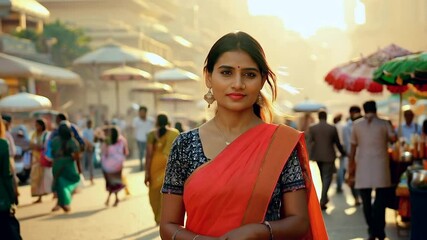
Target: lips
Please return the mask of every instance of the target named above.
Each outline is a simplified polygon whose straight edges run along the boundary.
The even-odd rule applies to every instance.
[[[232,93],[225,95],[227,96],[234,100],[239,100],[246,96],[245,94],[239,93]]]

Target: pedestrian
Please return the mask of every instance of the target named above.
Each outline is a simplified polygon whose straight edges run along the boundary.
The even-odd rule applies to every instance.
[[[80,152],[78,141],[73,136],[71,128],[66,122],[62,122],[57,129],[57,136],[53,138],[51,143],[53,162],[53,169],[52,169],[54,180],[52,190],[56,193],[58,201],[56,205],[51,211],[56,211],[62,208],[65,212],[69,212],[73,193],[79,185],[81,169],[79,164],[80,158],[79,154]]]
[[[222,37],[214,44],[205,61],[204,74],[208,91],[204,98],[209,106],[215,102],[217,107],[215,117],[197,128],[181,134],[174,142],[168,162],[163,187],[162,211],[160,229],[161,239],[277,239],[298,239],[312,235],[311,239],[328,239],[320,209],[311,179],[302,134],[284,125],[275,125],[268,123],[272,120],[271,101],[260,91],[266,83],[272,92],[272,101],[277,97],[275,76],[268,65],[262,48],[256,40],[245,32],[233,32]]]
[[[20,225],[18,221],[15,216],[14,205],[18,205],[17,198],[17,192],[13,182],[14,177],[11,169],[8,143],[5,139],[5,135],[6,131],[5,126],[1,118],[0,120],[0,197],[0,230],[2,239],[14,240],[18,240],[22,239],[20,235]]]
[[[346,154],[340,142],[338,134],[336,127],[327,123],[327,113],[324,111],[319,111],[318,114],[319,122],[309,128],[309,143],[311,147],[310,158],[316,162],[319,168],[320,173],[322,181],[322,189],[320,201],[320,205],[323,211],[327,209],[327,203],[329,202],[328,193],[329,188],[332,181],[333,174],[336,172],[335,163],[336,155],[335,146],[344,157]]]
[[[122,175],[123,165],[127,155],[128,155],[127,143],[120,138],[119,132],[115,126],[110,126],[106,132],[106,138],[102,144],[101,151],[101,163],[104,176],[106,183],[106,188],[108,192],[108,196],[105,205],[108,206],[111,195],[114,193],[115,197],[115,202],[113,206],[117,206],[119,202],[118,196],[118,192],[126,187],[122,180]]]
[[[415,115],[413,111],[410,109],[403,111],[403,113],[405,121],[401,124],[401,128],[402,134],[401,133],[402,138],[405,142],[408,145],[412,144],[411,141],[413,135],[419,135],[419,137],[422,133],[422,127],[417,124],[414,120]],[[398,133],[398,129],[399,128],[395,129],[396,133]]]
[[[173,142],[179,134],[179,131],[173,128],[168,127],[169,121],[166,114],[159,114],[157,117],[156,126],[157,128],[149,133],[147,137],[147,143],[146,164],[145,183],[149,188],[149,200],[155,217],[155,221],[158,226],[160,224],[161,202],[161,189],[164,179],[167,160],[169,156],[171,148]]]
[[[94,154],[94,139],[95,139],[93,126],[92,121],[93,120],[88,119],[86,123],[86,128],[83,130],[82,135],[85,144],[82,161],[82,167],[89,172],[89,178],[92,185],[94,184],[94,160],[93,162]]]
[[[342,187],[344,180],[344,169],[346,168],[345,163],[346,159],[346,155],[342,155],[340,156],[339,157],[339,165],[336,178],[336,193],[342,193]],[[343,144],[343,129],[345,125],[342,121],[342,115],[343,114],[339,113],[335,115],[333,119],[333,123],[337,130],[339,139],[341,144]],[[346,150],[345,148],[344,146],[344,150]]]
[[[388,148],[388,143],[396,140],[395,134],[390,124],[385,120],[378,117],[376,113],[377,110],[375,101],[366,101],[363,105],[365,116],[354,123],[351,138],[351,152],[349,158],[349,177],[348,181],[350,185],[355,184],[355,188],[359,190],[363,205],[363,210],[366,222],[368,226],[369,240],[381,239],[385,239],[385,213],[387,198],[391,185]],[[375,198],[372,204],[372,191],[375,191]]]
[[[143,106],[142,105],[139,109],[139,116],[138,116],[133,119],[133,123],[132,126],[134,127],[135,131],[135,137],[139,152],[140,168],[141,172],[144,168],[143,159],[145,156],[146,144],[147,138],[147,134],[153,129],[154,125],[154,124],[153,120],[149,117],[147,117],[147,107]]]
[[[46,195],[52,192],[52,183],[53,179],[52,172],[52,162],[47,160],[45,157],[45,145],[49,134],[46,130],[45,122],[41,119],[37,119],[35,122],[35,131],[32,135],[30,145],[32,153],[31,168],[30,176],[31,182],[31,193],[32,197],[38,197],[34,203],[42,203],[42,196]]]
[[[179,133],[185,132],[184,131],[184,130],[181,122],[176,122],[175,125],[175,129],[179,131]]]

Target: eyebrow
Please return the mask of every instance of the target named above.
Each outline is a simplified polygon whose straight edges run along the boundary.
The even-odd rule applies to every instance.
[[[222,65],[217,68],[219,69],[235,69],[234,67],[226,65]],[[243,68],[243,67],[240,69],[245,70],[249,70],[259,72],[259,69],[257,68],[251,67]]]

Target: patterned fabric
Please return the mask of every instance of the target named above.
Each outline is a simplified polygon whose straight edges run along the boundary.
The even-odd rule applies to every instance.
[[[166,174],[162,192],[166,193],[182,195],[184,188],[184,183],[194,170],[210,160],[205,156],[200,138],[198,128],[190,131],[180,134],[173,144],[171,152],[166,170]],[[294,191],[305,188],[305,184],[297,150],[295,147],[283,170],[276,186],[264,220],[273,221],[281,218],[282,197],[284,193]]]

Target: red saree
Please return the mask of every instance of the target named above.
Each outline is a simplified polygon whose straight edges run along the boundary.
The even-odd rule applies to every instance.
[[[242,225],[250,223],[259,223],[263,222],[273,191],[282,170],[293,149],[298,145],[301,163],[306,175],[306,182],[311,228],[305,239],[328,239],[315,190],[311,180],[311,175],[307,159],[303,134],[283,125],[261,124],[247,131],[226,148],[214,159],[198,168],[186,181],[183,198],[187,214],[186,229],[201,235],[218,237]]]

